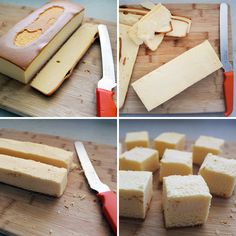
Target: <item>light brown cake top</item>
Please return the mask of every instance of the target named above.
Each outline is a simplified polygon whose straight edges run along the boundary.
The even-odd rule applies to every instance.
[[[222,148],[224,144],[224,140],[222,139],[217,138],[209,136],[203,136],[203,135],[199,137],[196,141],[194,145],[200,147],[210,148],[215,149],[220,149]]]
[[[11,62],[15,64],[25,70],[40,52],[60,31],[74,16],[82,12],[85,9],[80,5],[71,3],[67,1],[53,1],[49,3],[36,10],[28,16],[19,22],[4,35],[0,39],[0,57]]]
[[[211,193],[210,195],[209,189],[205,181],[202,176],[198,175],[190,175],[186,176],[174,175],[170,175],[172,176],[164,177],[163,180],[163,188],[165,185],[166,191],[166,193],[169,198],[181,198],[195,196],[203,196],[212,198],[211,197]]]
[[[204,161],[201,166],[200,171],[204,169],[205,169],[208,171],[215,172],[217,173],[226,175],[231,176],[234,178],[236,178],[236,160],[234,159],[229,159],[211,154],[210,152],[206,157]]]

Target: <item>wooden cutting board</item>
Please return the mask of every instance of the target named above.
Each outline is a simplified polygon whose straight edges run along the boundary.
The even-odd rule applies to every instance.
[[[143,235],[154,236],[158,235],[165,236],[173,236],[177,235],[186,236],[200,236],[198,235],[207,236],[218,236],[235,235],[236,231],[236,193],[234,193],[232,197],[228,199],[224,199],[216,197],[212,198],[211,206],[207,223],[201,226],[180,228],[175,228],[166,230],[164,226],[161,197],[162,197],[162,185],[158,182],[159,176],[159,170],[154,173],[153,178],[153,197],[151,203],[150,208],[147,213],[145,221],[125,218],[120,218],[120,235],[124,236],[137,235]],[[236,146],[236,142],[227,142],[224,149],[222,156],[231,158],[235,158]],[[185,149],[191,151],[191,147],[194,142],[188,141]],[[200,167],[194,166],[194,174],[197,174]],[[232,209],[235,209],[233,214]]]
[[[56,117],[63,116],[67,117],[88,116],[96,116],[96,101],[95,92],[98,80],[102,78],[102,68],[99,38],[96,41],[81,60],[74,71],[71,77],[65,81],[58,91],[50,97],[45,96],[32,88],[28,85],[24,85],[17,81],[0,74],[0,107],[9,111],[25,116]],[[0,36],[6,32],[20,20],[29,14],[32,10],[32,8],[21,6],[8,5],[0,4]],[[107,24],[112,44],[114,62],[116,62],[116,23],[107,22],[102,20],[97,20],[90,18],[86,18],[86,22],[102,23]]]
[[[51,235],[73,236],[80,235],[112,235],[110,228],[102,213],[100,204],[95,193],[91,191],[83,174],[79,172],[78,168],[69,173],[68,180],[68,184],[65,192],[61,198],[56,198],[24,190],[0,183],[0,233],[4,233],[8,235],[36,236]],[[84,142],[87,151],[100,179],[109,186],[112,190],[116,191],[116,151],[115,147],[88,142]],[[74,145],[74,141],[57,136],[53,136],[26,132],[18,132],[10,130],[0,129],[0,137],[36,142],[58,147],[75,152]],[[74,162],[78,164],[77,156],[74,153]],[[78,196],[80,195],[85,197],[82,201]]]
[[[220,4],[163,4],[169,9],[173,15],[187,16],[192,18],[192,23],[191,30],[188,36],[184,38],[179,38],[166,37],[158,49],[154,52],[148,49],[144,46],[140,47],[137,59],[134,68],[131,83],[137,80],[148,73],[171,60],[191,48],[208,39],[219,56],[219,20],[220,12],[219,10]],[[223,70],[221,69],[206,78],[192,86],[163,104],[152,110],[150,113],[157,114],[192,113],[217,112],[222,112],[225,110],[223,88]],[[126,101],[124,107],[119,111],[124,114],[132,114],[137,113],[141,114],[148,113],[141,101],[136,94],[133,88],[130,85],[128,92]],[[229,39],[230,54],[229,57],[232,62],[232,49],[231,28],[231,24],[229,23],[230,34]]]

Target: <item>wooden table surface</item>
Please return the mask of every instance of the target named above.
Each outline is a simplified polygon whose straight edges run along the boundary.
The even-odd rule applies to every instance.
[[[178,15],[192,18],[192,23],[191,30],[188,36],[184,38],[165,37],[164,40],[158,49],[154,52],[148,50],[145,46],[141,46],[139,50],[138,56],[136,61],[131,79],[131,83],[139,79],[143,76],[181,54],[187,50],[199,44],[207,38],[219,56],[219,20],[220,12],[219,10],[220,4],[163,4],[170,10],[173,15]],[[124,107],[120,111],[121,114],[170,114],[189,113],[222,112],[225,110],[223,88],[223,70],[221,69],[202,80],[156,108],[149,113],[147,111],[135,92],[131,85],[129,88],[127,98]],[[229,56],[231,62],[232,60],[232,50],[231,25],[229,22]]]
[[[228,199],[225,199],[217,197],[212,198],[211,206],[207,223],[201,226],[180,228],[166,229],[164,225],[161,196],[162,198],[162,186],[159,182],[159,170],[154,173],[153,178],[153,197],[145,220],[139,220],[120,217],[120,236],[129,236],[133,235],[142,236],[144,235],[153,236],[159,235],[164,236],[200,236],[198,235],[207,236],[227,236],[236,234],[236,194],[234,193],[232,197]],[[235,154],[236,152],[236,142],[227,142],[224,148],[222,156],[230,158],[236,158]],[[189,141],[187,143],[186,150],[190,151],[193,142]],[[194,166],[194,174],[197,174],[199,167]]]
[[[0,232],[9,235],[35,236],[52,235],[72,236],[93,235],[91,236],[113,235],[109,226],[102,214],[101,207],[95,192],[91,191],[87,183],[85,176],[80,172],[80,167],[70,172],[68,178],[68,185],[62,197],[58,198],[52,197],[37,193],[21,189],[0,183]],[[109,186],[112,190],[116,191],[116,148],[106,145],[102,145],[90,142],[84,142],[87,151],[92,163],[95,168],[100,179]],[[77,156],[74,147],[74,140],[66,139],[58,136],[54,136],[25,132],[17,132],[13,130],[0,129],[0,137],[9,138],[40,143],[62,148],[74,152],[74,162],[78,164]],[[85,196],[83,200],[77,196]]]
[[[25,116],[56,117],[96,116],[96,99],[95,92],[98,80],[102,78],[102,71],[100,45],[99,39],[98,38],[78,64],[70,78],[66,80],[57,92],[50,97],[48,97],[35,90],[28,85],[25,85],[15,80],[0,74],[0,107],[6,110]],[[32,8],[23,6],[0,4],[0,36],[6,32],[20,20],[29,14],[32,10]],[[99,24],[100,23],[106,24],[108,27],[109,33],[111,40],[113,52],[114,62],[116,62],[116,24],[109,22],[90,18],[86,18],[85,21]]]

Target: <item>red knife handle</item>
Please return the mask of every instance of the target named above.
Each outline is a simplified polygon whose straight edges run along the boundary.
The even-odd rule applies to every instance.
[[[102,206],[103,212],[105,216],[112,228],[114,233],[117,234],[117,198],[116,194],[112,191],[107,191],[109,192],[104,192],[97,194],[97,195],[100,200],[102,204]]]
[[[116,117],[117,115],[117,109],[113,99],[114,92],[111,91],[98,88],[96,89],[97,105],[97,116],[100,117]]]
[[[232,71],[228,72],[224,72],[224,87],[225,103],[226,109],[224,113],[225,116],[229,116],[232,113],[233,109],[234,91],[234,72]]]

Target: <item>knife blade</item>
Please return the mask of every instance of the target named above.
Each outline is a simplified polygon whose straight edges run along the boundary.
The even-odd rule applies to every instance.
[[[79,162],[80,162],[85,175],[87,180],[90,187],[91,188],[97,192],[98,192],[97,196],[100,200],[102,204],[102,209],[105,216],[112,228],[114,233],[117,234],[117,199],[116,194],[112,191],[110,189],[106,184],[102,183],[97,174],[90,160],[83,144],[83,143],[77,141],[76,143],[75,141],[75,148],[78,155]]]
[[[228,5],[225,3],[221,3],[220,8],[220,53],[221,61],[223,65],[224,73],[224,86],[225,104],[226,110],[225,108],[224,116],[228,116],[232,113],[233,109],[234,89],[234,74],[232,66],[229,61],[228,42]]]
[[[113,59],[111,45],[109,36],[107,28],[105,25],[100,24],[98,27],[101,49],[102,57],[102,61],[103,75],[102,79],[99,80],[98,85],[96,90],[97,104],[97,116],[102,117],[116,117],[117,115],[117,109],[113,99],[114,92],[111,90],[116,86],[115,75],[114,64]]]

